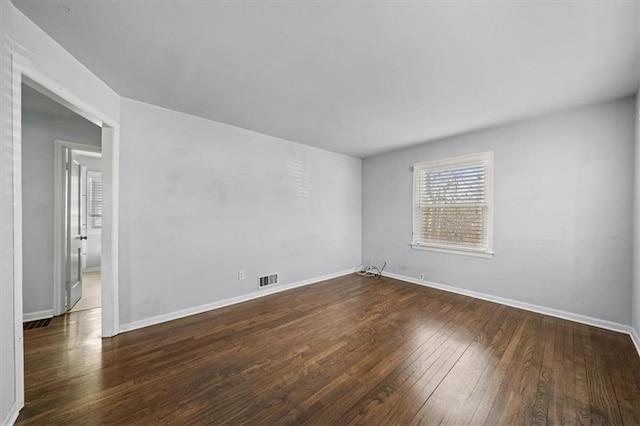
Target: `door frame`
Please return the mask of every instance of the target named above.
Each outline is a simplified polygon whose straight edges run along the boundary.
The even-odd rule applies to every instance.
[[[120,133],[118,121],[84,100],[81,93],[73,93],[64,86],[49,78],[46,73],[36,67],[26,58],[13,51],[11,58],[12,153],[13,153],[12,169],[13,184],[12,188],[13,210],[13,254],[14,314],[15,398],[18,409],[24,407],[24,375],[23,306],[22,183],[22,93],[21,86],[23,82],[36,90],[61,104],[102,128],[103,202],[103,237],[101,241],[102,285],[102,338],[116,335],[120,332],[119,313],[118,253],[119,249],[119,151]]]
[[[64,233],[66,217],[64,205],[65,193],[64,181],[65,175],[65,166],[64,150],[67,149],[94,152],[102,152],[101,147],[63,140],[55,140],[54,143],[54,246],[54,284],[53,288],[54,316],[61,315],[68,311],[65,307],[65,285],[66,275],[65,246],[65,237]]]

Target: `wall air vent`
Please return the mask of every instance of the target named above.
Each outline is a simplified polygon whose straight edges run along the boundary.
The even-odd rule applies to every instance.
[[[277,272],[276,274],[272,274],[258,277],[258,288],[262,288],[268,286],[278,284],[279,278]]]

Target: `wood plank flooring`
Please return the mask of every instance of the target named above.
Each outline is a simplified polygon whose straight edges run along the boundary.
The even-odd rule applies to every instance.
[[[88,309],[99,308],[101,305],[101,271],[93,271],[91,272],[82,272],[83,283],[82,296],[70,312],[75,312]]]
[[[100,339],[100,310],[87,310],[58,317],[46,328],[25,331],[25,367],[26,405],[18,419],[18,424],[373,424],[640,424],[640,359],[629,336],[386,278],[367,278],[351,275],[109,338]]]

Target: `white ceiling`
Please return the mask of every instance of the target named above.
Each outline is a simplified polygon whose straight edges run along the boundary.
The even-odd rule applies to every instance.
[[[318,147],[360,157],[536,115],[633,94],[638,89],[639,69],[638,29],[640,22],[637,2],[495,1],[344,1],[221,1],[38,1],[14,0],[16,6],[122,96]]]

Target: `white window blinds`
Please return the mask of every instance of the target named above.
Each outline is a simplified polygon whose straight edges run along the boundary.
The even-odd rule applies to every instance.
[[[463,251],[481,253],[492,253],[492,178],[493,152],[422,163],[414,165],[414,209],[413,246],[419,248],[432,248],[447,251]]]
[[[88,215],[90,219],[90,226],[93,228],[101,228],[102,216],[102,184],[101,173],[95,172],[88,172],[89,191],[88,204]]]

